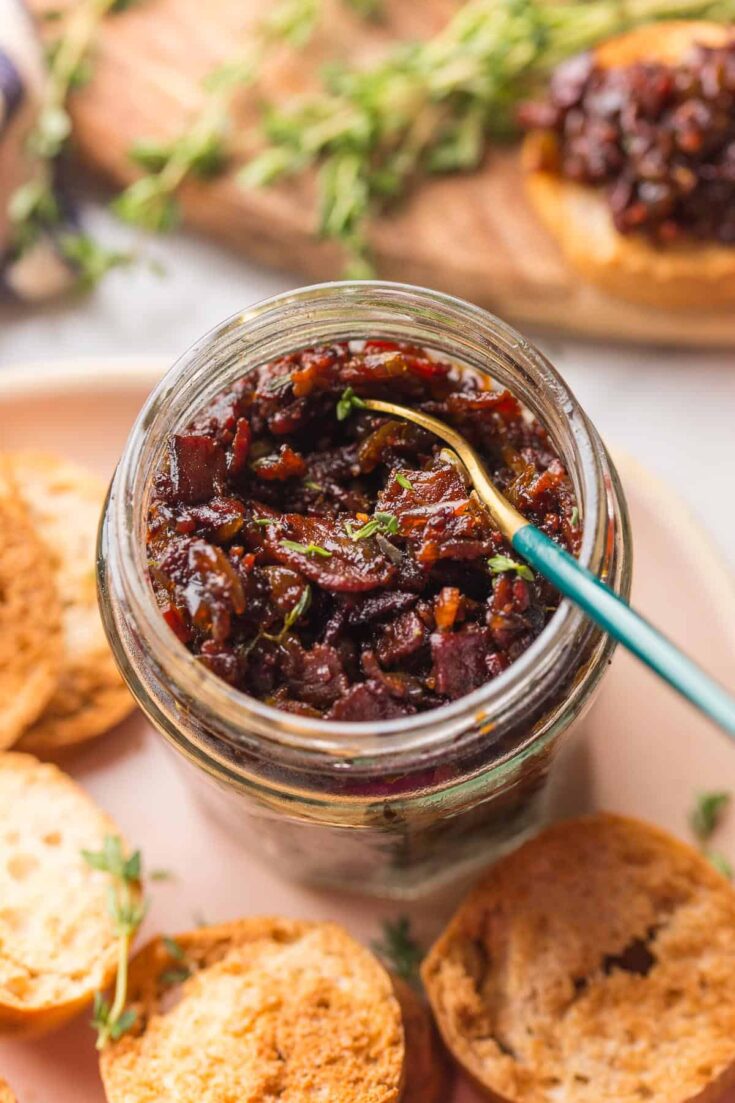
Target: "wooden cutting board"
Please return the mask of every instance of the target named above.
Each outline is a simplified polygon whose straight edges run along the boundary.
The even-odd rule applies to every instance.
[[[731,312],[705,313],[660,311],[607,297],[572,273],[526,203],[516,149],[491,151],[479,172],[426,180],[392,213],[375,220],[370,234],[381,277],[430,286],[472,300],[521,325],[538,325],[594,337],[692,345],[735,345],[735,315]],[[99,37],[93,79],[73,100],[77,144],[84,164],[118,187],[132,180],[136,171],[126,155],[132,142],[143,137],[166,138],[179,133],[201,101],[200,80],[213,66],[233,56],[271,0],[141,0],[127,12],[107,18]],[[211,182],[187,184],[181,196],[186,223],[257,260],[319,280],[339,278],[344,260],[339,249],[314,237],[315,187],[311,176],[263,190],[243,190],[229,173]],[[328,16],[304,53],[282,49],[267,66],[257,91],[244,92],[236,105],[237,162],[256,149],[257,100],[281,100],[313,87],[320,67],[329,57],[366,63],[384,53],[396,39],[424,38],[439,29],[456,9],[460,0],[385,0],[385,16],[379,25],[366,24],[337,0],[328,0]],[[35,11],[59,7],[58,0],[31,0]]]

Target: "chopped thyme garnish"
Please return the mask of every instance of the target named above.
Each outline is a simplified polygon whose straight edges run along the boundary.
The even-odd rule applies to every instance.
[[[399,530],[399,524],[396,516],[386,512],[379,511],[366,523],[357,531],[348,530],[350,536],[355,541],[371,537],[377,533],[381,533],[385,535],[396,535]]]
[[[406,476],[399,472],[394,475],[395,480],[402,488],[411,491],[415,490],[411,482]]]
[[[733,869],[731,863],[720,851],[712,849],[708,846],[709,841],[720,825],[725,813],[731,802],[731,793],[727,791],[710,791],[699,794],[689,817],[690,826],[702,853],[718,871],[726,877],[732,879]]]
[[[306,555],[317,555],[323,557],[331,557],[333,553],[318,544],[312,543],[306,544],[300,543],[286,539],[281,539],[280,544],[287,550]]]
[[[170,936],[163,936],[162,941],[167,951],[172,958],[177,961],[182,961],[185,957],[185,952],[183,948],[175,939]]]
[[[339,422],[347,419],[353,411],[365,407],[365,402],[356,394],[351,386],[348,386],[342,394],[337,404],[336,411],[336,415]]]
[[[116,836],[106,836],[102,850],[98,852],[82,850],[82,857],[91,868],[107,873],[112,879],[109,890],[108,907],[118,939],[118,962],[113,1002],[109,1003],[100,991],[95,994],[92,1024],[97,1031],[96,1048],[102,1051],[109,1041],[119,1039],[136,1021],[136,1011],[125,1007],[127,996],[128,960],[130,945],[145,915],[146,905],[140,894],[141,866],[141,851],[136,851],[129,857],[125,856],[121,839]]]
[[[169,987],[182,983],[188,979],[191,975],[191,970],[186,966],[182,966],[175,968],[169,969],[160,974],[159,980],[164,986]]]
[[[272,524],[279,524],[280,522],[278,518],[265,518],[260,517],[256,518],[253,518],[253,523],[260,526],[266,526]]]
[[[159,868],[150,871],[147,876],[149,881],[160,882],[165,882],[175,880],[175,874],[170,870],[163,868]]]
[[[299,598],[285,618],[282,632],[282,636],[286,634],[309,608],[311,603],[311,587],[306,585]]]
[[[382,939],[373,941],[372,948],[383,960],[389,969],[402,979],[416,986],[420,983],[419,968],[425,953],[412,936],[409,918],[402,916],[393,921],[389,920],[384,921]]]
[[[697,840],[701,844],[707,843],[721,822],[723,816],[731,801],[731,794],[726,791],[711,791],[701,793],[697,796],[695,805],[690,815],[690,826]]]
[[[570,522],[573,527],[577,527],[579,520],[579,508],[575,505],[571,512],[570,518]]]
[[[535,576],[532,570],[526,564],[520,563],[504,555],[498,555],[488,559],[488,565],[493,575],[498,574],[508,571],[515,571],[519,577],[527,581],[533,581]]]
[[[308,489],[320,492],[324,490],[324,487],[320,484],[312,480],[308,479],[304,481],[304,486]]]

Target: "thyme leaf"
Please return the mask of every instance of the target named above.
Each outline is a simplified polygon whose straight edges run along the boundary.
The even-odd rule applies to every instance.
[[[352,412],[358,409],[365,408],[365,402],[356,394],[351,386],[348,386],[343,392],[337,403],[336,410],[337,421],[342,421],[346,420]]]
[[[707,843],[718,827],[731,801],[731,794],[726,791],[711,791],[698,794],[695,804],[690,814],[690,826],[699,844]]]
[[[406,476],[399,472],[397,472],[394,477],[396,482],[404,489],[411,491],[415,490],[411,482]]]
[[[319,545],[312,542],[308,544],[300,543],[286,539],[281,539],[280,544],[287,550],[306,555],[315,555],[326,558],[332,556],[332,552]]]
[[[710,791],[699,793],[689,816],[689,824],[701,852],[722,875],[729,879],[733,878],[733,866],[721,851],[709,847],[709,841],[719,827],[731,801],[731,793],[727,791]]]
[[[504,555],[497,555],[488,559],[488,565],[492,574],[499,574],[508,571],[515,571],[518,576],[527,581],[533,581],[535,577],[534,572],[526,564],[520,563]]]
[[[353,541],[370,538],[377,533],[381,533],[385,535],[396,535],[399,530],[399,524],[398,519],[395,515],[385,512],[379,511],[357,531],[350,531],[349,533]]]
[[[298,600],[285,617],[283,629],[281,635],[285,635],[304,614],[310,608],[312,594],[310,585],[307,584],[303,590]]]
[[[414,985],[420,984],[419,967],[424,956],[424,951],[414,939],[411,932],[410,920],[402,915],[394,921],[386,920],[383,924],[382,938],[371,943],[374,951],[382,958],[389,969],[401,978]]]

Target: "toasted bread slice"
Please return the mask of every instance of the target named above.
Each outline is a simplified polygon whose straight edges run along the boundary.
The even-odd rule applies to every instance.
[[[601,814],[555,825],[498,863],[468,896],[424,961],[422,975],[438,1026],[451,1053],[480,1087],[503,1103],[717,1103],[735,1083],[735,891],[699,853],[654,827],[618,816]]]
[[[39,716],[56,688],[62,663],[61,611],[55,587],[54,574],[48,551],[34,529],[27,509],[18,492],[9,463],[5,457],[0,458],[0,751],[12,745],[24,729]]]
[[[114,824],[69,777],[51,764],[43,764],[29,755],[8,752],[0,755],[0,1032],[42,1033],[59,1025],[90,1001],[95,991],[105,987],[115,972],[117,941],[107,907],[108,875],[90,869],[81,854],[82,849],[101,850],[105,836],[119,834]]]
[[[403,1086],[405,1054],[400,1008],[390,978],[376,958],[337,925],[256,917],[177,936],[175,955],[166,940],[153,940],[131,961],[129,998],[139,1015],[133,1029],[101,1054],[101,1071],[109,1103],[160,1103],[163,1084],[168,1098],[228,1103],[233,1100],[266,1103],[277,1098],[287,1103],[398,1103]],[[182,969],[191,975],[182,980]]]
[[[122,720],[133,707],[133,700],[118,671],[106,640],[97,605],[95,563],[97,530],[106,490],[105,484],[82,468],[54,456],[32,452],[20,452],[10,457],[15,478],[39,533],[46,543],[56,570],[56,582],[62,603],[65,657],[58,686],[40,718],[27,730],[19,744],[19,749],[36,754],[51,753],[64,746],[97,736]]]
[[[395,993],[401,1010],[405,1039],[406,1065],[404,1089],[401,1098],[401,1103],[447,1103],[449,1096],[451,1077],[450,1065],[436,1030],[427,1004],[409,984],[394,975],[393,980]]]
[[[662,308],[717,309],[735,306],[735,247],[699,242],[658,245],[642,235],[623,235],[616,230],[604,194],[598,189],[569,181],[547,166],[546,135],[534,131],[525,138],[523,153],[527,189],[532,205],[570,263],[585,277],[615,296]],[[679,62],[694,44],[721,46],[734,38],[735,30],[720,24],[698,21],[676,21],[643,26],[596,48],[595,59],[602,67],[615,68],[646,60],[672,64]]]
[[[0,1079],[0,1103],[16,1103],[16,1099],[12,1091],[9,1086],[5,1081]]]

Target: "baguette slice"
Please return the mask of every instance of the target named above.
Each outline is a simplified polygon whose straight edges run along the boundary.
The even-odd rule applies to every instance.
[[[271,918],[250,918],[177,936],[175,944],[158,938],[143,948],[130,965],[130,998],[138,1016],[133,1029],[101,1054],[101,1072],[109,1103],[160,1103],[164,1084],[167,1098],[215,1103],[267,1103],[278,1098],[285,1103],[398,1103],[403,1087],[405,1056],[401,1011],[389,976],[374,956],[337,925]]]
[[[46,543],[55,568],[56,584],[61,598],[65,655],[57,688],[42,714],[23,736],[18,745],[20,750],[43,755],[101,734],[122,720],[133,708],[133,700],[118,671],[106,639],[97,605],[95,566],[97,529],[106,491],[105,483],[82,468],[56,456],[33,452],[19,452],[10,457],[15,478],[39,534]]]
[[[27,509],[19,495],[8,460],[0,455],[0,750],[4,750],[15,742],[23,730],[38,717],[56,688],[62,664],[61,610],[56,591],[53,570],[47,549],[36,533]]]
[[[535,210],[560,247],[569,263],[585,277],[613,295],[660,308],[717,309],[735,306],[735,248],[715,243],[679,243],[663,246],[649,241],[644,235],[621,235],[615,227],[604,194],[598,189],[567,180],[548,166],[548,136],[542,132],[531,132],[525,139],[523,150],[527,192]],[[720,24],[698,21],[678,21],[646,25],[597,47],[594,56],[599,65],[608,68],[627,66],[640,60],[675,64],[681,61],[694,44],[720,46],[733,39],[735,31]]]
[[[11,752],[0,755],[0,1033],[43,1033],[61,1024],[88,1003],[96,991],[107,986],[115,971],[117,941],[107,909],[108,876],[91,869],[82,858],[81,849],[100,850],[106,835],[118,835],[115,825],[68,776],[52,765],[42,763],[30,756]]]
[[[735,891],[699,853],[654,827],[618,816],[601,814],[555,825],[498,863],[468,896],[424,961],[422,975],[439,1028],[452,1055],[492,1100],[515,1103],[718,1103],[735,1083]]]

